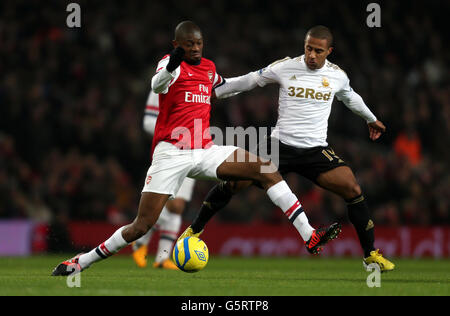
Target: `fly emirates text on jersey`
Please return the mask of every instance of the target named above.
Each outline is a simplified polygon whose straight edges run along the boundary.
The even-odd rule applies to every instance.
[[[199,90],[200,94],[193,93],[188,91],[185,91],[185,102],[192,103],[200,103],[211,104],[210,101],[211,97],[209,93],[209,87],[206,86],[202,84],[199,84]],[[202,94],[205,93],[207,94]]]

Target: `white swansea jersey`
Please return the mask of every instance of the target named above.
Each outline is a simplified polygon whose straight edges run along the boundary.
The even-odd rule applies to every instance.
[[[271,136],[277,138],[283,143],[300,148],[309,148],[319,146],[327,146],[327,135],[328,121],[334,96],[345,103],[352,99],[355,94],[349,84],[349,80],[345,72],[336,65],[326,61],[323,67],[314,71],[307,67],[303,55],[296,58],[287,57],[273,63],[267,67],[253,73],[259,86],[262,87],[269,83],[276,83],[280,84],[279,99],[278,120]]]

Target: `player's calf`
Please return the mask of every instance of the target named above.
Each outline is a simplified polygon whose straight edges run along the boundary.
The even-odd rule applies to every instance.
[[[192,234],[196,234],[201,232],[204,228],[207,223],[215,214],[226,206],[229,202],[234,194],[251,185],[253,181],[229,181],[225,182],[222,182],[214,186],[208,193],[205,199],[202,204],[197,216],[193,222],[191,226]]]
[[[308,241],[314,230],[310,225],[298,199],[292,192],[287,184],[270,161],[263,162],[260,158],[242,149],[238,149],[218,167],[216,173],[219,178],[227,180],[251,180],[260,183],[273,203],[281,209],[300,233],[304,241]],[[245,162],[237,159],[241,155],[245,156]],[[261,172],[265,169],[263,167],[271,172]]]
[[[143,236],[150,230],[154,223],[149,222],[140,220],[135,220],[132,224],[128,225],[123,231],[122,235],[125,240],[130,243],[135,241],[139,239]]]
[[[169,194],[161,194],[150,192],[143,192],[141,198],[137,216],[133,222],[125,228],[122,235],[125,240],[130,243],[138,239],[144,235],[154,226],[158,219],[165,204],[169,198]]]

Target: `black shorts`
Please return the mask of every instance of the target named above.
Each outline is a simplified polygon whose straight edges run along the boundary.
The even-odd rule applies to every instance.
[[[290,172],[294,172],[309,179],[315,183],[317,183],[317,178],[320,174],[341,166],[348,166],[340,157],[336,155],[334,151],[330,146],[324,147],[316,147],[303,149],[291,146],[281,143],[278,139],[269,137],[258,144],[258,155],[264,158],[271,159],[278,167],[278,171],[283,175]],[[278,143],[279,151],[278,149],[279,155],[276,155],[276,152],[272,153],[272,149],[276,147],[272,144]]]

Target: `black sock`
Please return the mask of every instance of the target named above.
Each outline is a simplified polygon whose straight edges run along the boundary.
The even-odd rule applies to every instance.
[[[375,241],[374,232],[374,225],[372,220],[371,220],[368,207],[363,195],[357,197],[350,200],[346,200],[348,209],[348,216],[351,222],[355,228],[362,248],[364,252],[364,257],[370,256],[370,252],[374,250],[374,239]]]
[[[204,201],[196,218],[192,224],[191,227],[196,234],[205,228],[204,227],[209,220],[220,210],[226,206],[232,198],[233,194],[229,188],[225,184],[225,182],[221,182],[213,187],[208,193]]]

